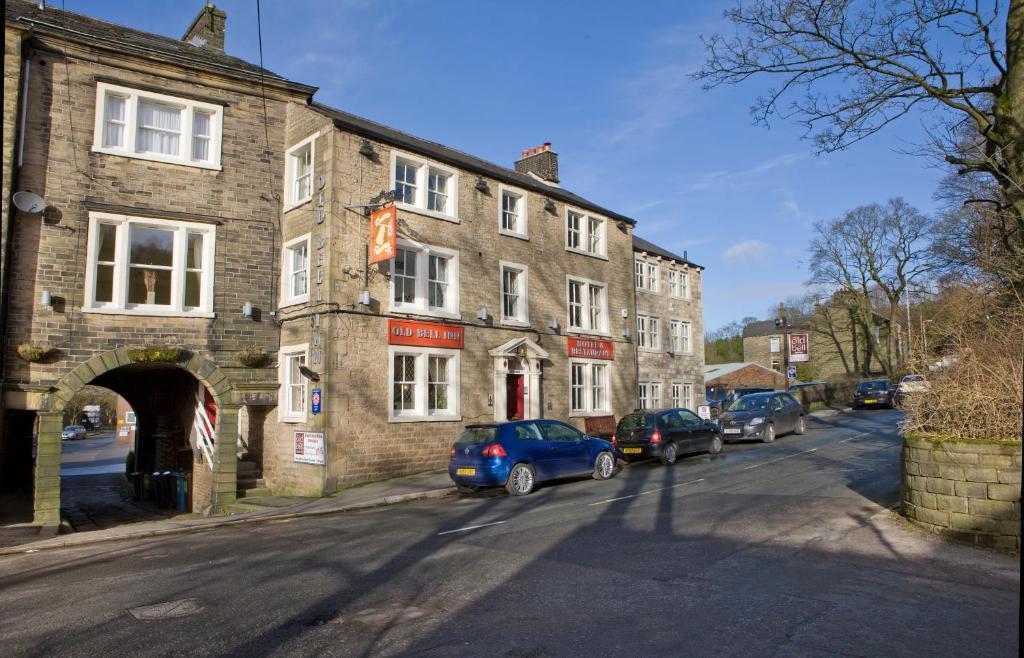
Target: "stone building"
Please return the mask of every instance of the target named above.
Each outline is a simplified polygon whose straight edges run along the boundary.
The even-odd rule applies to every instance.
[[[30,482],[37,524],[57,524],[60,492],[61,410],[85,384],[104,386],[122,395],[138,414],[137,464],[143,469],[179,469],[192,472],[195,510],[223,510],[235,500],[237,457],[258,446],[268,408],[277,404],[276,367],[244,367],[238,350],[274,355],[280,336],[273,315],[278,305],[279,228],[287,107],[306,103],[316,88],[295,83],[224,53],[225,14],[208,4],[179,41],[21,0],[8,0],[5,7],[2,309],[2,420],[0,432],[0,482]],[[45,212],[25,212],[7,205],[14,192],[30,192],[46,200]]]
[[[559,184],[557,155],[548,143],[525,152],[510,169],[317,103],[307,106],[296,101],[287,108],[281,297],[280,402],[274,420],[280,423],[275,441],[267,444],[261,471],[275,491],[318,494],[363,481],[445,465],[451,445],[464,424],[522,418],[559,418],[583,427],[587,416],[623,415],[634,407],[635,355],[629,335],[634,321],[634,296],[630,275],[633,220],[573,194]],[[388,249],[387,226],[371,228],[370,211],[387,204],[393,190],[397,232],[394,257],[371,264],[369,254]],[[315,395],[322,405],[319,415],[311,412],[310,397]]]
[[[740,362],[709,365],[704,367],[705,386],[709,389],[715,389],[721,392],[720,398],[736,388],[765,387],[783,391],[786,387],[786,379],[785,375],[760,364],[751,362]]]
[[[633,236],[634,287],[636,298],[635,340],[638,357],[637,408],[684,407],[696,411],[704,402],[704,343],[701,276],[704,268],[689,261],[685,254],[680,256],[638,237]]]

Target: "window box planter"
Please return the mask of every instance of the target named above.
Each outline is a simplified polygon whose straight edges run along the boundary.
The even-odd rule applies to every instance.
[[[238,351],[237,356],[239,363],[244,366],[250,368],[260,368],[266,366],[269,361],[269,356],[267,352],[255,345],[251,345],[242,348]]]
[[[184,358],[185,354],[184,350],[180,347],[168,346],[145,346],[143,347],[134,347],[128,348],[127,353],[130,360],[134,362],[159,363],[178,363]]]
[[[39,362],[56,353],[56,349],[52,346],[47,344],[40,344],[24,343],[17,346],[17,354],[23,360],[30,363]]]

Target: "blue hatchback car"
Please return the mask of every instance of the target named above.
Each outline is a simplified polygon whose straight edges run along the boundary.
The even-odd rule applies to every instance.
[[[563,422],[552,420],[523,420],[489,424],[477,424],[466,426],[452,447],[449,471],[450,476],[460,491],[471,492],[483,487],[504,486],[511,495],[521,496],[531,493],[539,481],[589,474],[600,480],[609,479],[615,474],[616,460],[614,447],[610,442],[589,436]]]

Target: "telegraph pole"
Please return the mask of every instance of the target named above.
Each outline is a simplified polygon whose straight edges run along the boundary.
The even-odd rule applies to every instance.
[[[783,338],[784,344],[782,349],[783,359],[783,373],[785,377],[785,390],[789,389],[789,362],[790,358],[789,351],[790,350],[789,331],[790,326],[786,317],[784,305],[780,301],[778,317],[775,321],[775,327],[783,329]]]

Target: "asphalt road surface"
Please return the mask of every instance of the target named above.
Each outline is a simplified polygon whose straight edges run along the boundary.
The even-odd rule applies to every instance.
[[[127,443],[117,443],[114,431],[108,431],[81,439],[62,441],[61,460],[61,475],[66,476],[91,475],[109,473],[124,473],[126,456],[132,447]]]
[[[1018,656],[1020,577],[1018,559],[944,542],[905,526],[887,508],[897,503],[900,443],[894,411],[867,411],[814,421],[806,435],[781,437],[775,444],[727,445],[724,455],[688,457],[669,468],[647,463],[628,466],[609,482],[581,480],[550,485],[523,499],[498,493],[427,501],[340,515],[220,529],[201,533],[0,558],[0,653],[7,655],[259,655],[596,656],[699,655]]]

